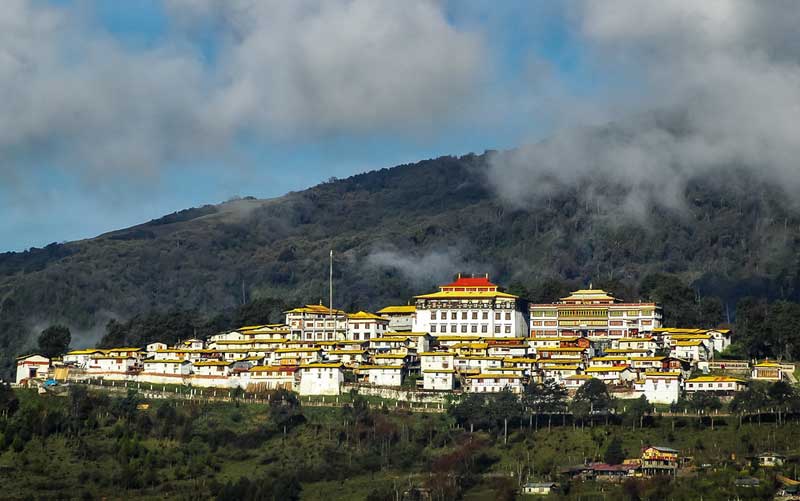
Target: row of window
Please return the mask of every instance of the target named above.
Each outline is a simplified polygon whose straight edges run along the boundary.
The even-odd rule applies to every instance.
[[[458,320],[459,316],[459,312],[451,311],[452,312],[443,311],[439,312],[435,311],[431,311],[431,320],[448,320],[448,312],[450,320]],[[466,311],[462,311],[460,317],[462,320],[466,320],[470,319],[475,320],[479,320],[479,313],[482,320],[489,320],[489,312],[487,311],[480,312],[474,311],[470,312]],[[495,312],[495,320],[503,320],[503,312]],[[505,320],[510,321],[512,313],[510,312],[505,312],[504,315]]]
[[[450,324],[448,329],[448,324],[437,325],[433,323],[430,327],[430,333],[448,333],[446,332],[454,333],[478,333],[480,327],[480,333],[488,333],[488,324],[483,324],[479,326],[475,324],[470,325],[464,324],[457,324]],[[499,325],[494,325],[494,333],[498,334],[501,333],[505,333],[509,334],[512,332],[511,325],[507,325],[503,326]]]

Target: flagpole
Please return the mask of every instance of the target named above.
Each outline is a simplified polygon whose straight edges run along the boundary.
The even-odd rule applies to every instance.
[[[333,252],[331,248],[329,258],[329,317],[333,317],[333,287],[332,283],[333,277]],[[334,338],[335,336],[335,320],[332,324]]]

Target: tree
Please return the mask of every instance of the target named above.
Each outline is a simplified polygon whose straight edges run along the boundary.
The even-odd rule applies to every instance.
[[[605,463],[613,465],[617,464],[621,464],[625,458],[625,454],[623,449],[621,440],[615,436],[609,443],[604,453],[603,459]]]
[[[644,417],[650,410],[650,404],[644,394],[640,396],[640,397],[632,402],[626,414],[631,418],[632,423],[634,429],[638,421],[640,427],[642,429]]]
[[[779,424],[782,419],[782,412],[785,407],[793,404],[796,399],[797,395],[793,387],[785,381],[781,380],[774,383],[768,388],[767,393],[771,404],[775,405]]]
[[[714,427],[714,419],[712,411],[716,411],[722,408],[722,404],[719,398],[709,392],[699,391],[693,394],[689,400],[689,406],[699,413],[705,412],[709,414],[712,431]]]
[[[10,417],[16,412],[19,407],[19,401],[10,385],[6,383],[0,383],[0,412],[3,416]]]
[[[551,426],[553,413],[564,410],[567,394],[567,390],[553,379],[547,379],[541,383],[531,383],[526,386],[522,398],[522,403],[527,410],[531,419],[533,414],[546,413],[548,416],[548,430]]]
[[[604,382],[596,378],[592,378],[578,388],[571,404],[572,411],[574,416],[582,421],[588,416],[592,416],[598,414],[603,414],[607,415],[612,403],[612,399]]]
[[[71,341],[71,332],[66,326],[60,325],[53,325],[43,330],[38,339],[38,344],[39,352],[44,356],[48,358],[53,358],[63,355],[67,350]]]

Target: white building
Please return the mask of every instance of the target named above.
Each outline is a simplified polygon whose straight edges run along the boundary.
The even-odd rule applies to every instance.
[[[688,395],[700,391],[711,392],[720,396],[732,396],[733,394],[746,388],[746,384],[744,380],[726,376],[702,376],[689,379],[684,382],[684,390]]]
[[[416,313],[416,307],[413,305],[404,306],[388,306],[376,312],[381,316],[389,321],[388,327],[391,331],[400,332],[412,331],[414,320]]]
[[[195,375],[200,376],[218,378],[226,378],[230,376],[233,365],[233,361],[217,360],[206,360],[202,361],[193,362],[192,370]]]
[[[182,347],[185,347],[191,350],[200,350],[204,348],[205,344],[203,340],[195,338],[191,338],[180,343]]]
[[[404,365],[364,365],[355,370],[359,375],[364,376],[367,383],[378,386],[389,386],[398,387],[402,385],[404,369]]]
[[[437,369],[422,369],[423,383],[423,388],[426,390],[453,390],[455,387],[455,369]]]
[[[585,369],[584,373],[591,376],[591,377],[599,379],[608,384],[620,384],[637,379],[637,374],[627,366],[593,366]]]
[[[91,357],[85,370],[89,374],[105,375],[116,374],[126,374],[131,373],[139,367],[137,358],[127,355],[102,355]]]
[[[654,303],[625,303],[603,290],[590,288],[575,291],[569,296],[555,303],[545,304],[530,304],[531,335],[545,337],[583,335],[595,340],[609,339],[647,335],[661,326],[662,315],[661,308]]]
[[[430,332],[432,336],[448,335],[472,335],[484,337],[528,337],[528,316],[525,302],[518,297],[501,291],[497,285],[490,282],[487,277],[469,278],[459,276],[455,282],[440,286],[440,292],[416,296],[416,315],[412,329],[417,332]]]
[[[709,350],[703,340],[691,340],[689,341],[675,341],[671,346],[670,356],[680,359],[696,362],[706,361],[709,360]]]
[[[576,390],[582,386],[585,383],[594,378],[590,375],[582,374],[573,374],[575,375],[568,376],[563,379],[563,383],[564,387],[568,390]]]
[[[541,376],[541,380],[551,379],[557,382],[561,382],[572,376],[578,375],[580,370],[580,365],[568,363],[548,363],[540,364],[539,371]]]
[[[329,361],[334,362],[340,362],[349,366],[362,364],[366,362],[367,358],[367,351],[362,349],[333,349],[326,352]]]
[[[491,368],[501,367],[503,362],[503,357],[473,356],[459,356],[454,359],[455,367],[459,372],[476,374],[477,373],[482,373]]]
[[[79,368],[86,368],[90,360],[94,356],[102,356],[104,352],[98,349],[85,349],[81,350],[74,350],[69,352],[64,355],[63,360],[64,364],[73,365]]]
[[[368,340],[385,335],[389,328],[389,320],[374,314],[362,311],[355,313],[347,314],[347,339],[357,341]]]
[[[472,393],[496,393],[508,389],[514,393],[521,393],[523,388],[522,385],[522,379],[519,375],[501,374],[480,374],[467,377],[465,391]]]
[[[16,384],[20,384],[25,381],[33,379],[46,378],[48,374],[50,365],[50,359],[40,355],[28,355],[17,359],[16,380],[15,379]]]
[[[528,345],[523,342],[519,343],[489,343],[487,350],[487,355],[490,356],[508,357],[517,358],[524,358],[528,352]]]
[[[164,374],[169,375],[187,376],[191,374],[192,370],[192,364],[188,360],[180,359],[163,360],[155,359],[151,359],[143,361],[143,374],[156,374],[160,375]]]
[[[765,360],[764,361],[754,364],[751,370],[751,378],[755,380],[772,381],[779,381],[783,379],[785,370],[781,363]]]
[[[659,347],[652,336],[647,337],[633,338],[624,338],[614,339],[612,342],[612,348],[632,350],[644,350],[652,353]]]
[[[644,378],[634,383],[635,392],[645,396],[650,403],[655,404],[670,404],[678,401],[681,389],[681,374],[679,371],[675,372],[651,372],[647,371]]]
[[[311,363],[299,365],[300,379],[300,384],[299,391],[300,395],[339,395],[344,381],[343,365],[338,363]]]
[[[254,366],[249,369],[249,384],[257,388],[270,390],[279,389],[293,390],[295,386],[295,377],[298,367],[292,366]]]
[[[708,332],[713,342],[713,350],[720,353],[726,350],[730,345],[732,341],[731,332],[729,329],[712,329],[708,331]]]
[[[154,356],[157,351],[161,350],[165,350],[169,347],[164,343],[159,342],[155,342],[146,345],[146,352],[148,356]]]
[[[321,305],[308,305],[290,310],[285,312],[287,324],[290,330],[290,338],[296,340],[314,340],[321,341],[344,340],[347,336],[348,317],[344,311],[329,308]]]

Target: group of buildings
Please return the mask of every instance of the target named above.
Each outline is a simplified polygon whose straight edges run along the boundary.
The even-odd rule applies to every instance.
[[[748,379],[778,380],[793,377],[794,366],[775,362],[715,361],[715,353],[723,352],[731,342],[731,332],[725,329],[678,329],[662,327],[662,309],[655,303],[620,301],[601,289],[578,290],[552,304],[531,304],[493,284],[487,277],[458,277],[454,282],[440,286],[439,291],[414,297],[413,305],[388,306],[374,314],[362,311],[353,314],[321,305],[308,305],[286,311],[284,324],[248,326],[202,339],[189,339],[172,346],[156,342],[143,347],[74,350],[56,362],[36,354],[18,359],[16,383],[61,375],[62,378],[96,378],[228,388],[241,387],[252,391],[283,388],[306,394],[338,395],[346,384],[438,392],[456,391],[486,393],[504,391],[521,392],[525,383],[553,379],[573,391],[592,378],[600,379],[622,394],[633,397],[644,394],[653,404],[675,402],[681,393],[704,391],[727,397],[744,388]]]

